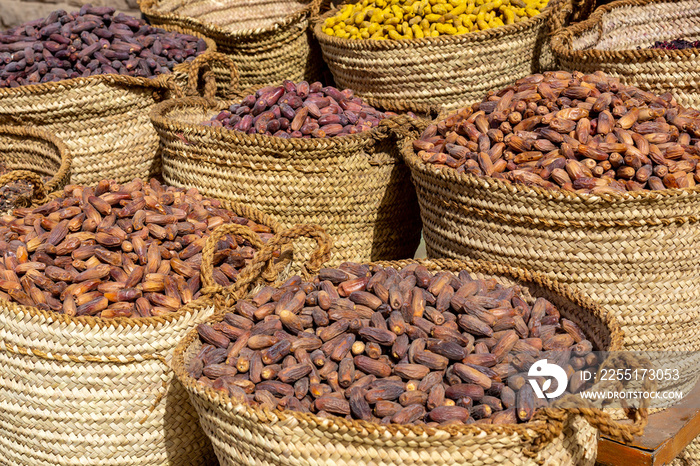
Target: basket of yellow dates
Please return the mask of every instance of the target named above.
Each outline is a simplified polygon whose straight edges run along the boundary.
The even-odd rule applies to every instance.
[[[400,111],[405,110],[420,111],[427,106],[434,108],[457,108],[476,101],[491,88],[507,85],[544,67],[551,53],[545,49],[548,25],[556,0],[497,0],[489,2],[481,0],[363,0],[357,3],[343,5],[322,15],[315,25],[314,33],[320,42],[324,58],[338,86],[353,89],[357,95],[370,102],[380,104],[389,110]]]

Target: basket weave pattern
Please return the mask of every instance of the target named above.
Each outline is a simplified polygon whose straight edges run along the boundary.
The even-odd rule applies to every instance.
[[[219,2],[208,0],[192,3],[179,0],[139,0],[141,10],[153,25],[175,25],[196,31],[213,39],[216,43],[218,51],[231,56],[239,69],[242,88],[275,85],[286,79],[297,82],[305,79],[311,81],[318,80],[321,67],[320,51],[312,36],[309,26],[312,17],[318,13],[319,1],[277,0],[257,0],[253,2],[234,0]],[[262,20],[255,19],[257,11],[265,11],[267,17]]]
[[[524,465],[544,464],[551,465],[593,465],[597,450],[597,432],[585,420],[576,418],[566,423],[563,433],[548,444],[533,459],[524,454],[524,450],[531,446],[541,427],[534,423],[504,426],[476,425],[451,426],[446,428],[426,428],[421,426],[381,425],[338,418],[321,419],[311,414],[288,411],[271,411],[232,403],[228,397],[200,385],[187,374],[186,367],[201,346],[197,331],[191,331],[174,352],[174,369],[188,391],[199,414],[202,426],[211,439],[221,465],[247,464],[264,465],[299,465],[311,463],[321,465],[368,465],[372,464],[409,465],[419,464],[440,465],[466,464],[481,465],[493,464]],[[618,349],[623,341],[619,325],[590,301],[571,289],[552,282],[540,275],[485,263],[440,260],[421,262],[431,270],[469,270],[476,278],[493,277],[505,285],[517,284],[522,287],[525,300],[539,295],[551,300],[562,312],[586,330],[590,340],[600,348]],[[403,267],[412,261],[381,263],[386,266]],[[222,320],[220,314],[212,320]]]
[[[111,466],[210,465],[215,461],[210,442],[200,427],[197,415],[188,399],[188,395],[171,370],[172,351],[189,330],[212,316],[217,309],[226,308],[248,289],[235,283],[229,291],[213,284],[211,260],[202,266],[203,296],[166,317],[100,319],[88,316],[72,317],[6,302],[0,303],[0,367],[6,368],[0,374],[0,457],[3,465],[22,466],[78,466],[96,464]],[[279,225],[268,216],[247,206],[223,202],[222,207],[278,231]],[[204,249],[203,255],[213,254],[217,238],[211,240]]]
[[[89,324],[40,313],[9,303],[3,303],[0,313],[0,366],[5,368],[0,375],[0,456],[11,465],[83,465],[87,461],[92,464],[120,465],[207,464],[211,461],[210,444],[199,428],[196,416],[181,385],[175,380],[166,357],[189,329],[214,313],[214,306],[207,306],[180,314],[178,318],[167,321],[117,325]]]
[[[168,184],[181,187],[195,187],[205,195],[245,203],[269,214],[284,226],[311,223],[322,225],[333,239],[334,249],[331,263],[338,264],[347,260],[363,261],[412,257],[420,239],[420,222],[417,203],[408,170],[398,156],[393,138],[385,125],[361,134],[321,139],[284,139],[262,135],[249,135],[228,129],[214,128],[197,124],[210,119],[229,104],[223,103],[213,106],[205,99],[179,99],[158,105],[152,113],[153,122],[161,138],[163,149],[163,176]]]
[[[552,466],[563,465],[579,466],[594,465],[597,449],[597,432],[583,419],[574,419],[567,424],[565,431],[534,459],[524,456],[522,450],[528,445],[527,438],[536,434],[528,431],[510,433],[507,428],[501,432],[479,433],[451,436],[444,431],[436,430],[435,434],[417,434],[350,426],[343,422],[329,423],[320,418],[310,419],[285,413],[246,409],[242,405],[224,404],[206,397],[192,395],[192,401],[199,414],[202,427],[209,436],[222,466],[230,466],[243,464],[272,466],[287,465],[337,465],[342,466],[384,464],[389,465],[441,465],[468,464],[478,466],[493,464],[512,465],[537,465],[537,460],[544,459],[542,464]]]
[[[169,91],[179,94],[179,89],[174,82],[174,75],[187,73],[190,64],[183,63],[176,66],[172,74],[149,78],[139,78],[116,75],[102,75],[47,83],[0,89],[0,124],[38,126],[51,132],[64,141],[73,158],[70,182],[76,184],[94,184],[103,179],[114,179],[118,182],[128,182],[138,177],[147,178],[160,173],[158,137],[148,118],[149,109],[166,97]],[[175,27],[165,29],[201,36],[195,33]],[[207,38],[207,51],[215,51],[215,44]]]
[[[656,42],[677,39],[700,40],[700,3],[694,0],[622,0],[600,7],[589,19],[560,31],[552,38],[552,49],[557,62],[561,68],[589,73],[600,70],[620,79],[624,83],[658,94],[671,92],[681,105],[696,108],[700,107],[700,57],[694,49],[675,50],[647,49]]]
[[[404,159],[411,169],[420,204],[428,257],[470,258],[490,260],[541,272],[553,279],[578,286],[590,297],[612,311],[621,321],[625,334],[625,349],[695,351],[700,349],[700,335],[693,329],[700,315],[700,256],[694,253],[700,234],[697,212],[700,199],[700,189],[634,193],[623,197],[580,195],[507,183],[498,180],[458,174],[451,169],[440,169],[424,164],[408,143],[403,146]]]

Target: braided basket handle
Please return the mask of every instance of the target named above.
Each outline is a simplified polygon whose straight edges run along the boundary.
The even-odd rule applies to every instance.
[[[213,262],[217,244],[221,239],[227,235],[238,235],[243,237],[252,243],[253,247],[259,251],[265,246],[260,237],[247,226],[233,223],[229,223],[220,226],[213,231],[207,239],[202,251],[201,277],[202,285],[202,294],[211,295],[219,294],[234,295],[241,293],[245,294],[248,290],[246,287],[251,282],[245,282],[239,279],[233,284],[228,287],[224,287],[216,283],[213,276],[213,270],[214,266]]]
[[[398,142],[399,141],[418,138],[423,131],[428,127],[431,122],[429,120],[421,118],[413,118],[405,114],[401,114],[380,120],[379,126],[395,136]]]
[[[529,456],[534,456],[553,440],[560,436],[569,420],[578,416],[582,417],[592,426],[608,437],[624,443],[630,443],[636,435],[642,435],[648,422],[648,409],[644,408],[628,410],[628,416],[633,420],[633,424],[626,424],[615,420],[607,413],[596,407],[588,400],[583,400],[575,395],[567,395],[556,402],[554,406],[540,409],[533,418],[534,422],[541,421],[539,425],[540,435],[534,440],[531,448],[524,452]]]
[[[197,57],[192,61],[188,71],[188,79],[186,89],[186,93],[191,96],[196,96],[200,95],[198,88],[199,81],[201,76],[204,81],[204,87],[202,96],[207,99],[214,99],[217,91],[217,85],[211,64],[215,62],[220,62],[228,69],[230,73],[228,85],[223,97],[228,98],[234,94],[239,84],[239,74],[237,66],[230,56],[217,52],[208,52]]]
[[[309,24],[314,26],[319,19],[321,7],[323,3],[323,0],[312,0],[310,7]]]
[[[632,424],[624,423],[614,420],[609,414],[594,406],[592,402],[577,395],[569,394],[554,402],[552,406],[540,409],[534,416],[532,421],[538,424],[539,436],[534,439],[532,447],[524,452],[529,456],[535,456],[542,448],[561,435],[567,423],[574,417],[582,417],[592,426],[608,437],[623,443],[630,443],[634,436],[642,435],[648,422],[648,414],[649,399],[644,399],[640,408],[624,408],[628,418],[632,420]],[[622,354],[609,357],[600,368],[621,363],[630,368],[636,368],[645,367],[648,361],[631,355]],[[646,391],[650,391],[656,388],[656,381],[645,380],[642,388]],[[595,386],[589,390],[601,390]]]
[[[264,271],[274,271],[272,261],[274,252],[280,249],[284,246],[301,237],[307,237],[316,241],[317,245],[306,264],[302,268],[302,275],[308,278],[318,273],[323,264],[329,260],[333,241],[321,226],[313,224],[297,225],[278,233],[271,239],[258,251],[250,264],[240,274],[237,282],[245,286],[255,283]]]
[[[27,207],[32,204],[32,201],[39,201],[45,199],[47,194],[46,188],[39,174],[28,170],[14,170],[4,175],[0,176],[0,186],[4,186],[10,183],[21,180],[29,182],[33,185],[33,191],[31,197],[19,196],[15,201],[15,206]]]
[[[552,4],[551,8],[553,9],[549,22],[549,26],[550,34],[553,35],[572,23],[582,21],[588,18],[594,10],[596,6],[596,0],[560,0]]]

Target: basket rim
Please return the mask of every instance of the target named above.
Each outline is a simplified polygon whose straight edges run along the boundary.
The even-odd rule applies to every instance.
[[[139,8],[142,13],[150,20],[156,19],[158,21],[178,22],[200,30],[204,33],[227,38],[245,38],[252,39],[282,30],[302,21],[307,17],[311,18],[317,14],[320,8],[321,0],[309,0],[308,3],[297,11],[289,14],[281,21],[277,22],[272,25],[267,27],[235,31],[230,31],[222,28],[199,20],[193,17],[185,16],[174,13],[161,13],[155,9],[155,5],[159,0],[138,0]]]
[[[661,60],[673,62],[680,60],[687,60],[694,59],[699,62],[698,52],[691,49],[670,50],[666,49],[651,49],[601,50],[597,49],[579,50],[574,50],[571,45],[571,40],[589,30],[601,28],[604,15],[616,9],[630,7],[643,7],[654,4],[675,4],[678,0],[619,0],[608,4],[600,6],[588,19],[564,28],[554,34],[551,40],[551,48],[557,58],[582,62],[606,62],[629,61],[635,63],[640,61]]]
[[[48,194],[56,189],[63,179],[67,179],[72,165],[72,157],[70,152],[64,142],[59,138],[53,134],[38,127],[7,125],[0,125],[0,136],[5,135],[11,135],[21,137],[30,137],[47,142],[53,146],[60,157],[60,161],[59,168],[49,181],[44,184]]]
[[[700,185],[688,188],[669,189],[654,191],[650,190],[611,194],[597,194],[570,192],[559,188],[547,188],[512,182],[491,177],[478,176],[467,173],[457,173],[454,169],[442,166],[438,167],[424,163],[420,157],[416,154],[411,141],[403,140],[401,150],[404,162],[412,170],[452,183],[456,186],[472,185],[484,190],[535,197],[549,201],[564,201],[580,205],[594,204],[599,205],[603,203],[611,205],[616,203],[652,200],[661,200],[668,198],[688,199],[695,196],[700,202]]]
[[[548,23],[556,2],[551,0],[541,13],[522,22],[501,26],[495,28],[455,35],[443,35],[436,37],[429,37],[409,39],[393,40],[354,39],[340,38],[326,34],[323,30],[323,22],[340,11],[339,5],[332,9],[317,18],[313,27],[314,35],[322,46],[331,46],[341,49],[368,52],[378,52],[390,50],[397,50],[444,45],[463,45],[470,46],[477,42],[487,41],[522,32]]]
[[[294,138],[286,139],[263,134],[247,134],[236,130],[180,121],[166,113],[176,108],[199,108],[213,110],[222,110],[228,107],[233,103],[240,103],[240,99],[222,100],[214,100],[198,97],[186,97],[167,100],[156,105],[150,113],[151,120],[155,127],[172,132],[183,132],[183,134],[193,134],[206,135],[212,137],[218,141],[227,142],[254,147],[274,150],[278,152],[279,158],[293,158],[296,151],[305,151],[324,150],[331,152],[337,149],[343,150],[375,140],[379,140],[388,137],[388,128],[386,124],[382,125],[381,121],[392,120],[403,117],[402,115],[392,116],[380,121],[380,125],[369,130],[339,137],[321,138]],[[336,155],[330,154],[326,157],[333,157]]]
[[[176,376],[192,397],[200,398],[228,412],[241,411],[255,415],[260,418],[283,422],[287,417],[292,418],[303,425],[312,422],[323,425],[327,429],[340,432],[375,432],[373,436],[380,439],[411,434],[424,437],[444,433],[451,439],[466,435],[493,434],[519,435],[526,440],[534,439],[543,427],[541,422],[502,425],[480,424],[431,427],[416,425],[401,425],[395,424],[383,425],[361,420],[349,420],[336,416],[325,418],[320,418],[314,414],[287,410],[260,408],[234,402],[228,395],[201,385],[189,374],[184,366],[184,353],[198,338],[197,328],[188,332],[178,345],[173,353],[172,366]],[[577,305],[588,309],[610,333],[610,346],[607,351],[619,350],[623,348],[624,333],[619,322],[611,311],[605,310],[584,293],[570,286],[549,278],[540,273],[482,260],[422,259],[408,259],[399,261],[386,261],[370,262],[370,264],[399,267],[414,263],[437,267],[441,270],[449,270],[466,269],[472,272],[495,276],[499,276],[521,282],[531,282],[565,298]],[[224,320],[222,311],[207,319],[207,323]]]
[[[105,318],[93,316],[69,316],[53,311],[47,311],[31,306],[27,306],[11,301],[0,300],[3,308],[0,312],[9,312],[16,315],[25,314],[31,317],[39,317],[47,324],[57,323],[63,325],[73,325],[90,328],[131,328],[154,327],[179,320],[182,316],[190,312],[213,304],[216,298],[222,295],[215,294],[211,295],[203,295],[166,316]],[[245,218],[270,227],[274,234],[282,230],[281,225],[269,215],[259,210],[244,204],[227,200],[220,200],[221,207]]]
[[[0,99],[4,97],[11,97],[19,95],[26,96],[47,94],[56,91],[65,91],[96,84],[122,85],[133,87],[138,87],[158,89],[172,89],[174,85],[174,73],[187,73],[192,60],[189,60],[174,66],[170,73],[155,76],[147,78],[127,76],[116,74],[104,74],[85,77],[79,77],[44,83],[39,83],[14,87],[0,88]],[[158,25],[154,27],[170,32],[176,32],[193,36],[205,41],[207,48],[198,56],[202,56],[217,50],[215,41],[196,31],[176,25]]]

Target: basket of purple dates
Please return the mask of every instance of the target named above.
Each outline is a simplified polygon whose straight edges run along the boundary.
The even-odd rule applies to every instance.
[[[155,107],[150,117],[161,139],[164,178],[168,184],[180,187],[195,187],[205,195],[244,203],[269,214],[284,226],[313,223],[322,225],[333,239],[334,247],[331,263],[336,264],[349,260],[387,260],[413,257],[420,240],[421,224],[416,196],[408,169],[402,162],[396,143],[396,137],[417,136],[427,122],[404,115],[381,111],[354,96],[352,90],[341,90],[319,83],[285,81],[282,85],[264,88],[238,101],[217,101],[205,98],[186,98],[169,100]]]

